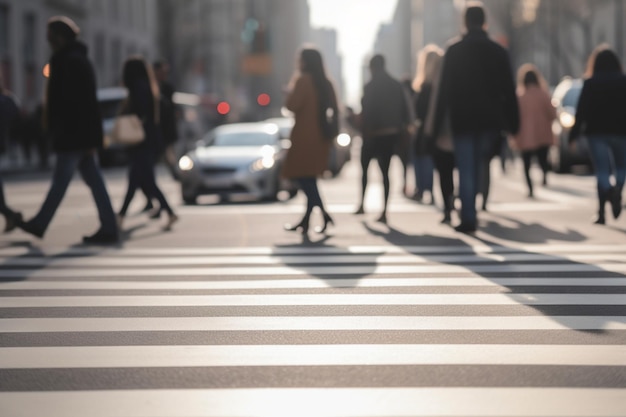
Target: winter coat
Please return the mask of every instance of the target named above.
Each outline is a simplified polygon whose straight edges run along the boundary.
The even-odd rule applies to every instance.
[[[282,177],[290,179],[312,177],[316,177],[324,173],[327,167],[332,141],[324,137],[320,124],[318,97],[312,77],[305,73],[298,77],[286,100],[286,108],[295,114],[295,123],[291,133],[291,146],[287,153],[282,169]],[[331,88],[330,99],[336,103],[335,91]]]
[[[570,132],[570,140],[574,140],[582,134],[589,136],[598,135],[611,135],[626,136],[626,75],[617,72],[595,75],[584,82],[577,107],[575,123]]]
[[[458,41],[449,46],[444,57],[435,125],[436,135],[441,128],[446,111],[448,111],[453,135],[468,134],[491,131],[505,131],[515,134],[519,128],[519,115],[512,70],[507,51],[489,38],[484,30],[471,30]]]
[[[556,111],[551,102],[551,99],[547,91],[538,86],[528,86],[522,93],[518,94],[518,100],[520,112],[520,128],[518,133],[513,138],[516,148],[523,152],[526,151],[531,151],[554,144],[554,135],[552,131],[552,124],[556,117]]]
[[[47,87],[46,116],[49,131],[55,151],[81,151],[102,147],[103,132],[102,121],[96,93],[96,80],[94,70],[87,56],[87,48],[82,42],[74,41],[52,55],[50,62],[50,74]]]
[[[410,117],[409,98],[402,84],[393,78],[386,71],[379,74],[375,74],[369,82],[365,85],[362,101],[362,110],[361,117],[362,133],[365,139],[376,136],[384,136],[390,133],[402,133],[410,123]]]

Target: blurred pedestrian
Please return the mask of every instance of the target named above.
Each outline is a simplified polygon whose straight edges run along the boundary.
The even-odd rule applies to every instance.
[[[53,52],[50,61],[50,75],[48,81],[46,105],[47,125],[56,155],[56,160],[50,189],[40,210],[34,218],[20,225],[24,231],[41,238],[45,232],[64,196],[74,173],[78,169],[84,181],[90,189],[98,210],[100,228],[94,235],[83,237],[83,242],[105,244],[118,242],[119,235],[115,220],[115,216],[102,174],[97,161],[97,150],[102,147],[103,134],[101,117],[96,94],[96,80],[93,67],[88,58],[86,46],[77,39],[80,31],[77,25],[67,17],[52,17],[48,23],[47,38]]]
[[[169,216],[164,230],[169,230],[178,218],[157,185],[155,175],[155,161],[162,142],[161,133],[159,126],[160,109],[159,102],[159,88],[152,70],[143,58],[138,56],[129,58],[124,64],[122,78],[124,85],[128,90],[128,97],[123,105],[122,114],[136,114],[143,123],[145,138],[142,142],[129,148],[129,159],[128,186],[124,201],[118,215],[118,225],[121,227],[130,204],[138,188],[143,189],[149,198],[158,200],[160,205],[159,210],[165,210]]]
[[[503,131],[516,134],[519,126],[518,108],[514,82],[508,52],[498,44],[490,39],[485,29],[486,20],[484,6],[479,2],[468,2],[464,18],[467,31],[462,37],[450,45],[445,54],[435,124],[435,133],[441,129],[445,115],[449,112],[456,163],[459,175],[459,194],[461,202],[461,222],[455,229],[460,232],[474,232],[477,228],[476,197],[485,171],[485,161],[494,154],[493,150],[499,146]]]
[[[520,115],[520,128],[518,133],[513,136],[514,147],[521,152],[524,168],[524,172],[528,188],[528,195],[531,199],[534,195],[533,186],[530,174],[531,160],[536,157],[543,174],[542,184],[547,186],[547,176],[549,168],[548,161],[548,154],[550,146],[554,144],[554,135],[552,131],[552,125],[556,117],[556,108],[552,105],[550,95],[546,83],[537,68],[531,64],[523,64],[518,71],[517,92]]]
[[[338,134],[339,109],[335,90],[325,71],[322,56],[317,49],[307,47],[301,50],[297,70],[291,82],[286,100],[286,107],[295,114],[295,122],[291,135],[291,147],[288,151],[281,173],[282,177],[296,181],[307,198],[307,206],[304,216],[297,225],[285,225],[285,229],[291,231],[301,231],[305,236],[309,230],[310,217],[314,208],[319,207],[323,217],[323,226],[315,230],[319,233],[325,233],[329,224],[335,224],[332,218],[325,209],[317,184],[317,178],[326,171],[332,142]]]
[[[442,50],[434,44],[429,44],[418,53],[416,74],[412,86],[415,93],[415,102],[414,106],[418,123],[418,128],[413,140],[413,160],[416,189],[413,197],[417,202],[422,202],[424,193],[428,192],[431,204],[435,202],[433,191],[433,180],[434,166],[432,141],[425,134],[426,121],[431,113],[431,102],[435,79],[439,78],[443,54]]]
[[[587,137],[597,182],[597,190],[599,206],[596,224],[605,224],[605,203],[609,200],[612,207],[612,214],[616,220],[620,215],[622,208],[622,193],[626,176],[626,124],[624,119],[626,115],[626,77],[616,52],[604,46],[595,50],[590,59],[591,76],[585,80],[583,86],[577,108],[575,123],[570,132],[570,143],[582,135]],[[614,183],[610,183],[613,175]]]
[[[4,154],[6,150],[10,135],[19,116],[19,109],[11,93],[4,88],[2,77],[0,73],[0,154]],[[21,213],[15,212],[7,206],[5,199],[2,178],[2,174],[0,171],[0,213],[5,217],[5,227],[4,232],[10,232],[21,222],[22,218]]]
[[[445,118],[443,127],[439,131],[435,138],[434,133],[434,123],[443,59],[443,51],[435,45],[427,45],[418,55],[418,73],[415,80],[415,88],[419,90],[422,97],[418,99],[416,106],[421,121],[416,140],[416,145],[431,156],[438,174],[444,215],[440,223],[451,224],[451,214],[454,208],[454,172],[455,164],[452,139],[449,124],[449,117]]]
[[[369,65],[372,79],[365,85],[362,100],[362,109],[360,118],[363,141],[361,152],[361,166],[362,170],[360,202],[356,214],[364,214],[364,201],[368,178],[368,167],[372,159],[376,159],[382,174],[384,190],[383,209],[377,221],[383,223],[387,223],[387,210],[390,191],[389,169],[394,150],[411,123],[409,105],[404,87],[386,71],[384,56],[377,54],[371,58]]]
[[[177,112],[173,97],[175,92],[175,88],[169,80],[170,66],[165,60],[158,60],[153,63],[153,72],[159,87],[159,124],[162,140],[156,155],[155,162],[156,165],[162,158],[175,181],[178,179],[177,162],[176,153],[174,147],[178,139],[178,133]],[[148,201],[143,210],[145,212],[150,212],[150,218],[155,219],[159,219],[161,212],[160,208],[155,210],[152,202],[148,195],[148,191],[142,189]]]
[[[402,131],[394,153],[399,158],[402,165],[402,185],[403,195],[406,197],[411,197],[413,193],[410,193],[408,183],[410,168],[413,164],[412,152],[413,146],[413,138],[415,134],[415,125],[411,123]],[[407,78],[401,81],[408,104],[410,114],[409,118],[410,122],[415,120],[415,112],[413,106],[415,99],[415,94],[412,87],[412,80]]]

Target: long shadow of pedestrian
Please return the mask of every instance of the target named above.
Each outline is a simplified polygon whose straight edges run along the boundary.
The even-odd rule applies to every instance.
[[[407,247],[407,251],[418,256],[429,266],[445,265],[439,269],[435,267],[420,274],[431,278],[456,276],[462,278],[479,277],[489,281],[482,285],[432,288],[417,290],[430,292],[461,292],[471,298],[472,294],[504,294],[514,302],[500,305],[486,304],[446,306],[446,315],[453,313],[500,316],[524,316],[541,314],[560,324],[563,328],[589,333],[604,334],[612,323],[626,324],[626,307],[623,302],[626,288],[622,281],[626,276],[620,272],[624,265],[615,261],[619,253],[611,257],[608,253],[594,256],[606,256],[606,261],[599,265],[576,261],[577,255],[573,254],[570,258],[556,251],[545,253],[534,252],[518,247],[496,243],[488,239],[463,235],[458,238],[451,238],[428,235],[409,235],[391,226],[386,233],[364,224],[370,232],[387,240],[390,244],[406,247],[408,241],[413,247]],[[544,227],[543,242],[565,236],[573,241],[585,240],[584,236],[573,233],[563,234]],[[504,227],[500,226],[497,230],[508,236],[514,231],[504,233]],[[524,223],[518,221],[514,228],[524,227]],[[590,286],[589,278],[597,283]],[[438,248],[432,247],[433,242],[439,244]],[[567,279],[571,284],[562,284]],[[520,238],[524,242],[528,239]]]
[[[481,231],[494,237],[507,240],[533,244],[546,243],[551,241],[581,242],[586,240],[585,236],[578,232],[568,228],[566,232],[561,232],[551,229],[540,223],[535,222],[531,223],[525,223],[507,216],[492,213],[492,217],[497,217],[504,222],[498,222],[490,220],[485,223],[484,227],[481,227]]]
[[[311,239],[309,235],[303,235],[302,242],[298,244],[276,245],[272,257],[279,260],[281,264],[294,270],[296,274],[314,277],[325,281],[328,286],[335,289],[348,288],[357,288],[361,278],[374,274],[378,266],[377,258],[384,253],[379,249],[365,250],[354,253],[350,248],[337,246],[328,243],[332,239],[332,235],[325,234],[318,238]]]

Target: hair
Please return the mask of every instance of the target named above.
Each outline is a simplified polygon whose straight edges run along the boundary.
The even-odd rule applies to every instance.
[[[594,72],[594,68],[597,55],[602,51],[611,48],[607,43],[602,43],[595,47],[590,54],[586,62],[585,69],[583,76],[585,78],[589,78],[593,76]]]
[[[385,65],[386,65],[384,56],[380,54],[376,54],[370,59],[369,66],[372,71],[381,71],[385,69]]]
[[[517,75],[517,83],[518,91],[522,92],[530,86],[537,86],[547,91],[548,90],[547,83],[542,75],[536,66],[530,63],[526,63],[521,66],[518,70]]]
[[[478,28],[482,28],[486,21],[486,15],[483,3],[479,1],[469,1],[467,5],[464,18],[466,27],[469,29]]]
[[[414,91],[418,91],[422,89],[423,84],[428,83],[433,83],[441,68],[443,60],[443,50],[434,44],[428,44],[423,49],[418,52],[417,59],[417,66],[415,78],[412,83],[412,87]]]
[[[307,46],[302,49],[300,53],[301,67],[301,72],[311,75],[318,97],[319,115],[320,119],[319,122],[321,127],[326,125],[325,121],[327,116],[328,109],[332,109],[336,117],[338,114],[338,108],[336,100],[332,100],[332,92],[333,86],[331,82],[328,78],[324,67],[322,55],[318,49]]]
[[[158,108],[157,104],[160,96],[159,87],[151,67],[147,63],[143,57],[139,56],[131,56],[124,63],[122,74],[123,85],[130,90],[131,85],[138,81],[145,81],[149,84],[152,97],[155,104],[155,119],[158,119]]]
[[[619,58],[616,53],[612,50],[607,48],[602,50],[597,53],[593,67],[593,76],[597,75],[601,73],[622,73],[622,66],[620,62]]]
[[[53,33],[58,36],[59,36],[68,41],[72,41],[76,40],[80,33],[80,29],[76,23],[68,17],[64,16],[54,16],[48,20],[48,29]]]

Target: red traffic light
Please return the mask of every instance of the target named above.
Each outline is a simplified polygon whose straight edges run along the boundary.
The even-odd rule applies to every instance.
[[[224,101],[220,102],[219,102],[217,106],[217,112],[221,115],[227,115],[230,111],[230,106],[228,102]]]
[[[257,97],[257,103],[261,106],[267,106],[270,104],[271,100],[270,96],[264,92]]]

